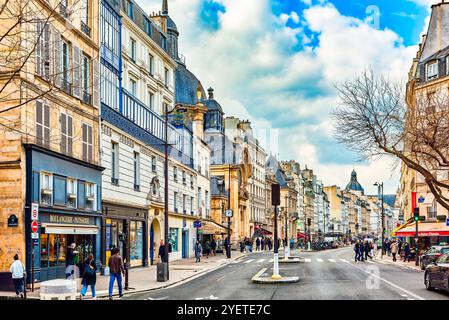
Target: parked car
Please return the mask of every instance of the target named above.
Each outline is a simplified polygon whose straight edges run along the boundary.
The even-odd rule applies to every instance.
[[[422,270],[425,270],[427,266],[434,263],[438,258],[444,254],[449,253],[449,246],[432,246],[432,247],[420,256],[420,266]]]
[[[425,286],[427,290],[440,289],[444,290],[449,291],[449,252],[440,256],[436,261],[431,264],[427,266],[424,276],[424,280]]]

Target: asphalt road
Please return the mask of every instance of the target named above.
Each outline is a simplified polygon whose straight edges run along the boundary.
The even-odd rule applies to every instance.
[[[426,290],[423,281],[424,272],[380,263],[375,260],[371,262],[354,262],[352,247],[316,252],[293,253],[301,258],[302,262],[295,264],[280,264],[280,274],[284,276],[300,276],[300,282],[292,284],[256,284],[251,281],[252,277],[264,267],[268,267],[266,272],[267,276],[272,273],[272,252],[259,252],[253,253],[234,263],[220,268],[188,282],[168,288],[142,293],[138,293],[124,297],[124,299],[143,300],[201,300],[205,299],[238,300],[310,299],[387,300],[417,300],[438,299],[449,300],[449,294],[441,291],[431,292]]]

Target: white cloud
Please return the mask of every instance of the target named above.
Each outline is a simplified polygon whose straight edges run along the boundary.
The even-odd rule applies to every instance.
[[[336,144],[332,139],[332,124],[328,113],[336,103],[336,95],[333,85],[360,72],[370,66],[397,79],[405,78],[417,49],[416,46],[405,47],[399,36],[389,29],[381,30],[372,28],[362,20],[343,15],[331,4],[313,5],[304,10],[304,20],[300,26],[290,28],[286,24],[290,20],[296,23],[300,21],[297,11],[277,16],[272,15],[269,0],[223,0],[217,1],[226,8],[225,12],[218,14],[219,30],[206,30],[199,20],[200,0],[172,0],[169,4],[170,14],[177,24],[180,34],[179,51],[186,56],[188,68],[196,74],[205,87],[214,86],[216,96],[228,116],[232,115],[251,120],[254,128],[279,129],[279,152],[282,159],[293,158],[315,170],[321,180],[327,184],[336,183],[344,187],[352,169],[352,163],[340,164],[333,161],[334,155],[322,155],[321,146],[313,143],[313,137],[319,136],[327,140],[326,144]],[[372,172],[376,172],[376,179],[388,180],[391,173],[389,161],[379,161],[356,167],[364,184],[373,184]],[[301,51],[295,50],[299,43],[308,43],[312,40],[302,32],[305,25],[318,35],[319,45],[315,48],[306,47]],[[386,184],[386,191],[394,192],[398,183],[398,174]],[[144,7],[158,12],[160,4]],[[310,5],[310,1],[302,1]]]

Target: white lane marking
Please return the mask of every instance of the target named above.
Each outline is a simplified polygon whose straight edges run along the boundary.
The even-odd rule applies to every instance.
[[[318,261],[316,262],[323,262],[323,259],[319,258],[315,259]]]
[[[310,263],[311,261],[311,259],[307,258],[306,257],[305,262]]]
[[[354,268],[355,268],[362,272],[367,274],[371,277],[374,277],[382,281],[399,290],[400,290],[408,295],[413,297],[419,300],[425,300],[425,299],[411,292],[406,289],[399,286],[394,283],[383,278],[364,269],[355,265],[356,264],[348,264],[351,266]],[[412,298],[407,298],[410,299]]]
[[[407,295],[405,294],[399,294],[403,297],[407,297]]]
[[[344,259],[341,259],[340,257],[340,261],[347,263],[348,263],[348,261]]]
[[[245,261],[243,262],[245,263],[249,263],[255,260],[256,259],[249,259]]]
[[[261,262],[265,261],[265,259],[261,259],[257,261],[257,263],[261,263]]]
[[[329,261],[335,263],[337,261],[334,259],[328,259]]]
[[[216,282],[218,282],[225,278],[226,276],[227,275],[223,275],[222,277],[217,278]]]
[[[155,300],[153,298],[149,297],[148,296],[147,300]]]
[[[232,263],[232,264],[236,264],[241,262],[243,260],[237,260],[233,262]]]
[[[274,262],[274,259],[270,259],[269,261],[270,263]]]

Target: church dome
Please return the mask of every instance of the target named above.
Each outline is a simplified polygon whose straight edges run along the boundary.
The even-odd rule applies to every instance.
[[[177,27],[175,23],[171,17],[169,16],[167,16],[167,31],[172,31],[176,33],[178,36],[179,34]]]
[[[199,84],[201,88],[201,101],[205,101],[206,95],[204,89],[199,81],[194,74],[187,69],[185,65],[179,63],[176,69],[175,95],[176,103],[188,105],[196,105],[197,101],[197,90]]]
[[[357,174],[355,170],[353,170],[351,174],[351,178],[345,189],[347,191],[358,191],[362,193],[364,192],[364,190],[360,183],[358,182],[357,178]]]

